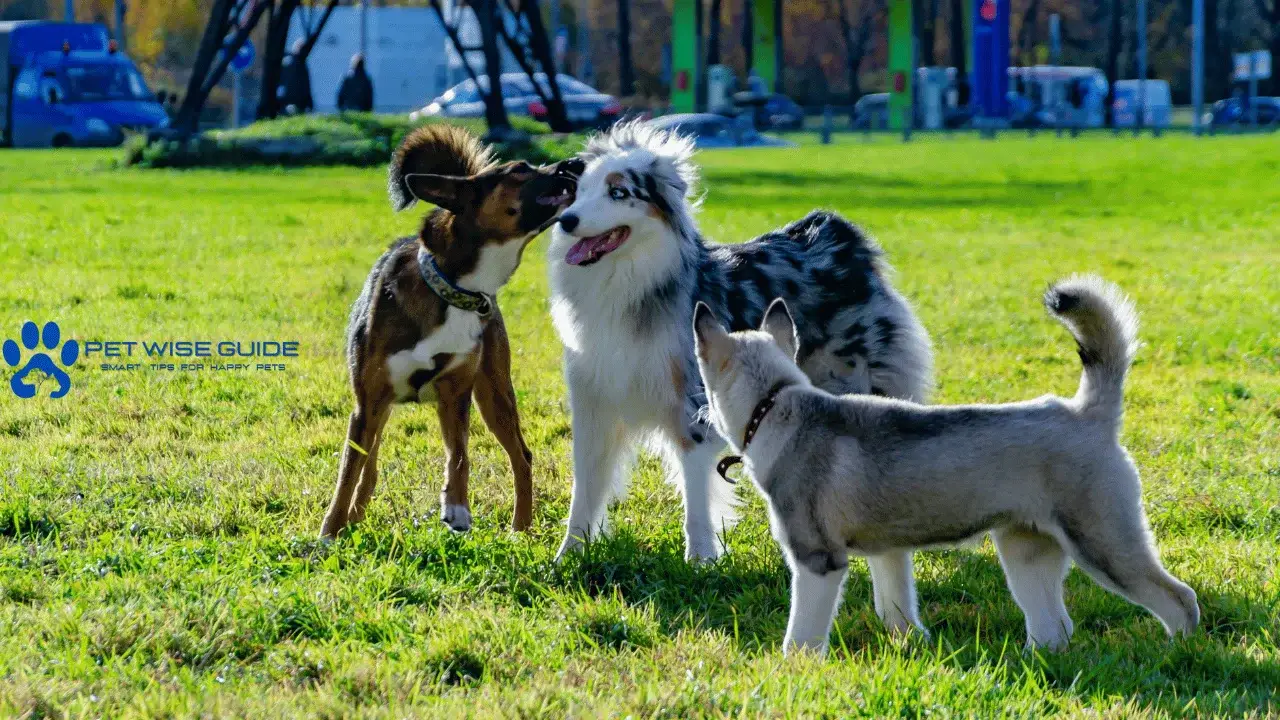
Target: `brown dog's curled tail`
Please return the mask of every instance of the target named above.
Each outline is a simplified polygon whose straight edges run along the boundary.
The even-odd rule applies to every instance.
[[[407,135],[395,152],[390,162],[388,176],[388,191],[393,207],[397,212],[412,206],[417,199],[406,183],[406,177],[415,174],[428,174],[467,177],[475,175],[490,167],[494,163],[493,151],[468,131],[456,126],[436,124],[417,128]]]

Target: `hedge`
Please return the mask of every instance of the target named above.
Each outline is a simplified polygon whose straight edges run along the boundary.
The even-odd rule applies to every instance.
[[[394,149],[408,132],[416,127],[435,122],[446,122],[463,126],[482,136],[486,130],[485,121],[476,119],[423,120],[411,121],[407,115],[383,115],[364,113],[344,113],[340,115],[303,115],[258,122],[236,130],[211,131],[184,141],[134,135],[125,142],[120,161],[122,165],[149,168],[276,166],[321,166],[330,165],[375,166],[387,163]],[[559,160],[571,155],[581,147],[581,138],[547,134],[547,126],[525,118],[512,118],[513,127],[523,137],[495,145],[502,159],[523,159],[540,164]]]

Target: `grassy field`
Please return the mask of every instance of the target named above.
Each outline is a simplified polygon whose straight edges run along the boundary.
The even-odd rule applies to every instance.
[[[350,401],[340,345],[347,312],[370,265],[391,237],[413,230],[418,214],[391,215],[380,170],[111,171],[102,152],[0,152],[0,336],[17,339],[21,322],[56,320],[76,340],[298,340],[301,352],[281,371],[209,370],[103,370],[101,355],[79,360],[68,397],[22,401],[0,388],[0,716],[614,716],[649,717],[1280,715],[1280,148],[1274,138],[933,140],[703,154],[707,193],[701,226],[712,239],[739,241],[825,205],[853,216],[880,239],[935,343],[939,402],[1005,401],[1076,389],[1078,362],[1065,332],[1045,316],[1038,299],[1047,282],[1075,271],[1098,271],[1131,292],[1143,314],[1145,345],[1131,378],[1124,438],[1144,474],[1146,503],[1167,567],[1199,591],[1204,623],[1194,636],[1168,644],[1156,619],[1071,572],[1067,599],[1077,630],[1067,653],[1023,655],[1023,620],[1006,589],[992,548],[917,555],[918,592],[934,642],[894,642],[879,630],[864,563],[855,564],[828,660],[781,658],[788,582],[758,499],[750,498],[725,560],[706,568],[683,563],[678,501],[653,458],[642,459],[629,496],[614,512],[616,536],[559,567],[551,563],[569,501],[571,436],[539,240],[501,300],[513,338],[515,383],[535,465],[537,512],[532,534],[509,533],[512,494],[506,457],[477,419],[472,441],[474,532],[453,536],[436,519],[443,458],[433,409],[401,406],[392,417],[382,455],[383,479],[366,523],[331,546],[315,539],[333,484]]]

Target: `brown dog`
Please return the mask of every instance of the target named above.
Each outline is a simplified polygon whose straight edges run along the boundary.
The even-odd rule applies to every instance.
[[[531,455],[521,433],[510,375],[510,348],[495,294],[518,267],[525,245],[554,222],[560,208],[572,201],[582,162],[572,159],[551,167],[535,168],[522,161],[495,164],[491,150],[463,129],[431,125],[412,132],[397,150],[389,169],[389,194],[397,211],[420,199],[438,206],[425,220],[418,237],[399,240],[376,262],[352,311],[347,333],[347,356],[355,401],[334,496],[321,528],[322,536],[333,537],[349,523],[361,521],[377,481],[377,453],[393,402],[435,401],[445,445],[446,483],[442,492],[442,520],[457,532],[470,529],[467,444],[472,393],[482,415],[510,458],[515,479],[514,529],[526,530],[532,522]]]

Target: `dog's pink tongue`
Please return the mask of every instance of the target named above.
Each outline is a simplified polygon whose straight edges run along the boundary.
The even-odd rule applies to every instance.
[[[572,265],[586,265],[596,261],[606,254],[616,249],[625,238],[625,234],[616,229],[599,235],[582,239],[573,245],[566,254],[565,261]]]
[[[592,247],[599,242],[599,238],[586,238],[575,243],[569,250],[566,255],[565,260],[569,265],[580,265],[587,261],[591,256]]]

